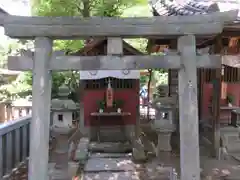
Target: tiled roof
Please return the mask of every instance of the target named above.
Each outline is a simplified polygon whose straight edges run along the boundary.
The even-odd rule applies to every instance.
[[[2,8],[0,6],[0,13],[7,14],[9,13],[7,12]]]
[[[212,1],[204,0],[190,0],[186,2],[180,4],[178,0],[169,1],[171,0],[150,0],[149,3],[150,4],[157,15],[164,16],[183,15],[181,16],[187,15],[206,14],[208,13],[220,11],[221,12],[235,9],[240,9],[240,3],[236,0],[229,1],[225,0],[216,0]]]

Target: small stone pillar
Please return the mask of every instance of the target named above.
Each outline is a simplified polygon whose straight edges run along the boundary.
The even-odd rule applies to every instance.
[[[159,156],[159,152],[163,151],[164,152],[169,152],[172,150],[170,142],[172,133],[175,129],[175,125],[173,123],[173,118],[172,120],[173,114],[173,108],[172,106],[168,104],[164,104],[160,102],[156,102],[154,105],[156,112],[156,118],[152,124],[152,128],[155,130],[158,135],[158,139],[157,152],[156,150],[157,156]],[[167,116],[165,117],[164,118],[164,113],[167,113]]]

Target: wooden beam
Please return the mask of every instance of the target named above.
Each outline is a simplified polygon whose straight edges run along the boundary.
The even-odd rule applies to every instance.
[[[51,88],[52,84],[51,79],[51,73],[49,70],[49,61],[51,57],[49,55],[52,51],[52,40],[44,37],[42,38],[36,38],[35,43],[35,49],[37,50],[35,54],[33,67],[33,87],[32,94],[33,98],[32,107],[32,113],[30,143],[29,173],[28,178],[30,180],[39,180],[48,179],[48,163],[49,139],[50,117],[51,95]]]
[[[84,19],[79,17],[31,17],[13,16],[11,15],[3,17],[0,23],[4,26],[6,35],[13,38],[24,38],[31,39],[35,37],[42,37],[46,36],[58,39],[67,39],[93,37],[114,37],[119,36],[124,37],[163,36],[177,36],[187,34],[194,34],[198,35],[215,34],[222,32],[224,22],[231,22],[237,19],[238,11],[230,11],[228,12],[218,12],[205,15],[181,16],[172,16],[144,18],[119,18],[97,17]]]
[[[196,67],[197,63],[196,56],[196,45],[195,38],[192,34],[188,36],[183,36],[178,39],[178,49],[181,53],[181,59],[183,66],[179,71],[178,77],[179,83],[178,81],[179,93],[179,113],[180,121],[179,119],[180,129],[180,156],[181,178],[179,179],[186,180],[200,180],[200,167],[199,144],[199,139],[198,116],[198,112],[197,89],[197,71]]]
[[[118,56],[60,56],[55,57],[53,56],[50,62],[49,69],[54,70],[97,70],[113,70],[136,69],[147,69],[151,68],[180,69],[182,65],[181,64],[180,56],[176,55],[158,56],[147,56],[149,55],[141,56]],[[9,70],[14,70],[25,71],[33,69],[33,59],[28,56],[8,56],[8,66]],[[197,57],[197,67],[214,68],[221,68],[221,57],[217,55],[201,55]]]

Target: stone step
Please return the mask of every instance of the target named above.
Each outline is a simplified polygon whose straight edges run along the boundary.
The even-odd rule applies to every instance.
[[[95,158],[89,158],[84,168],[84,172],[94,173],[99,172],[118,172],[125,171],[123,172],[130,171],[135,171],[139,166],[133,163],[130,157],[114,158],[97,158],[93,157]]]
[[[92,153],[90,156],[90,158],[119,158],[128,157],[128,158],[132,157],[132,153]]]
[[[95,142],[91,142],[89,145],[89,150],[90,152],[94,152],[111,153],[127,153],[132,151],[132,147],[131,147],[130,143],[114,142],[99,142],[101,143]]]
[[[163,168],[165,167],[160,168],[156,166],[148,168],[149,167],[144,168],[136,169],[132,171],[110,171],[90,172],[85,172],[82,179],[85,180],[129,180],[167,180],[171,179],[170,177],[170,175],[171,177],[169,168]]]
[[[102,172],[98,173],[90,173],[84,174],[83,178],[81,179],[84,180],[141,180],[141,179],[138,174],[137,172]]]
[[[83,174],[81,178],[83,180],[139,180],[169,180],[172,168],[159,166],[159,165],[153,162],[152,163],[142,164],[138,164],[134,163],[131,159],[130,154],[126,154],[120,153],[121,154],[107,153],[95,153],[90,156],[85,166]],[[116,156],[117,157],[112,157],[112,156]]]
[[[90,173],[85,173],[83,176],[82,180],[169,180],[170,178],[169,173],[167,172],[163,173],[159,173],[155,172],[147,173],[144,171],[137,171],[131,172],[133,171],[129,171],[125,172],[108,172]],[[233,180],[232,178],[231,180]]]
[[[95,180],[138,180],[142,179],[139,175],[143,170],[140,165],[134,163],[131,159],[131,154],[125,153],[92,153],[86,164],[84,169],[83,180],[90,180],[88,179]]]

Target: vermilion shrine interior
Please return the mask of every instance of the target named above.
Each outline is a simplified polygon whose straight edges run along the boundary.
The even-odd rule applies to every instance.
[[[136,123],[137,115],[138,111],[137,106],[139,103],[139,86],[140,70],[124,70],[114,70],[106,71],[102,70],[94,71],[81,71],[80,76],[80,80],[84,87],[82,100],[84,104],[84,129],[90,132],[92,140],[97,138],[97,132],[96,128],[101,128],[101,135],[105,141],[110,141],[112,140],[117,141],[122,140],[126,140],[126,138],[130,138],[130,134],[133,130]],[[76,53],[78,55],[107,55],[107,40],[92,40],[87,42],[83,49]],[[123,42],[123,49],[124,55],[138,55],[143,54],[140,52],[124,41]],[[110,97],[111,105],[107,106],[109,87],[111,90],[112,96]],[[125,125],[125,129],[120,129],[121,125]],[[120,107],[120,113],[116,113]],[[123,134],[127,135],[124,138]],[[106,114],[102,113],[103,110]]]

